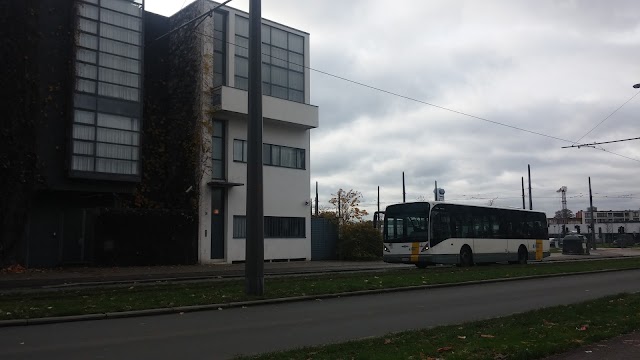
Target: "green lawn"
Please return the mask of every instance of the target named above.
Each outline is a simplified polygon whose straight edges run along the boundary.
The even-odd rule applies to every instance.
[[[438,284],[461,283],[472,281],[601,270],[620,269],[640,269],[640,258],[628,258],[596,261],[517,265],[490,265],[467,268],[447,267],[432,267],[425,269],[407,269],[382,272],[312,275],[305,276],[265,278],[265,294],[261,297],[252,297],[244,294],[244,280],[230,280],[190,283],[175,283],[121,287],[107,287],[86,289],[0,294],[0,320],[17,319],[113,312],[194,305],[219,304],[264,299],[282,298],[308,295],[313,296],[365,290],[385,289]]]
[[[332,345],[307,348],[246,358],[241,359],[274,360],[278,359],[289,360],[299,359],[310,360],[369,359],[390,360],[403,359],[422,360],[449,359],[453,360],[498,359],[538,359],[640,329],[640,294],[625,294],[574,305],[561,306],[537,310],[505,317],[450,326],[391,334],[381,337]]]

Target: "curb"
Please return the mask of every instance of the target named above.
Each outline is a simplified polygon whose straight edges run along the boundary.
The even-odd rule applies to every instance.
[[[557,277],[582,275],[623,271],[640,270],[640,269],[608,269],[569,273],[549,274],[507,278],[503,278],[442,284],[422,285],[383,289],[365,290],[327,294],[298,296],[292,297],[213,304],[185,306],[128,311],[52,317],[25,319],[0,320],[0,328],[7,327],[50,324],[83,321],[113,319],[185,313],[192,312],[228,309],[242,307],[289,303],[313,300],[320,301],[326,299],[398,292],[476,285],[525,280],[530,280]]]

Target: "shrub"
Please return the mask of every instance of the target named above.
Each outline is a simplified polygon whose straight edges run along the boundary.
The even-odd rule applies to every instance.
[[[341,235],[338,241],[338,255],[341,260],[376,260],[382,258],[383,245],[381,233],[372,226],[371,222],[359,222],[357,223],[342,224],[340,231]]]

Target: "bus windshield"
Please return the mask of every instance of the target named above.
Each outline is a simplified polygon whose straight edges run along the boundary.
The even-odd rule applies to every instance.
[[[428,241],[428,219],[426,215],[410,214],[395,214],[385,216],[385,221],[384,242],[413,242]]]

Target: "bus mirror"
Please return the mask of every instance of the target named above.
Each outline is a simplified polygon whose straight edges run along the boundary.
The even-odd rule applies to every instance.
[[[380,215],[386,213],[383,211],[376,211],[375,213],[374,211],[373,222],[373,227],[377,229],[378,227],[379,229],[379,222],[382,221]]]

